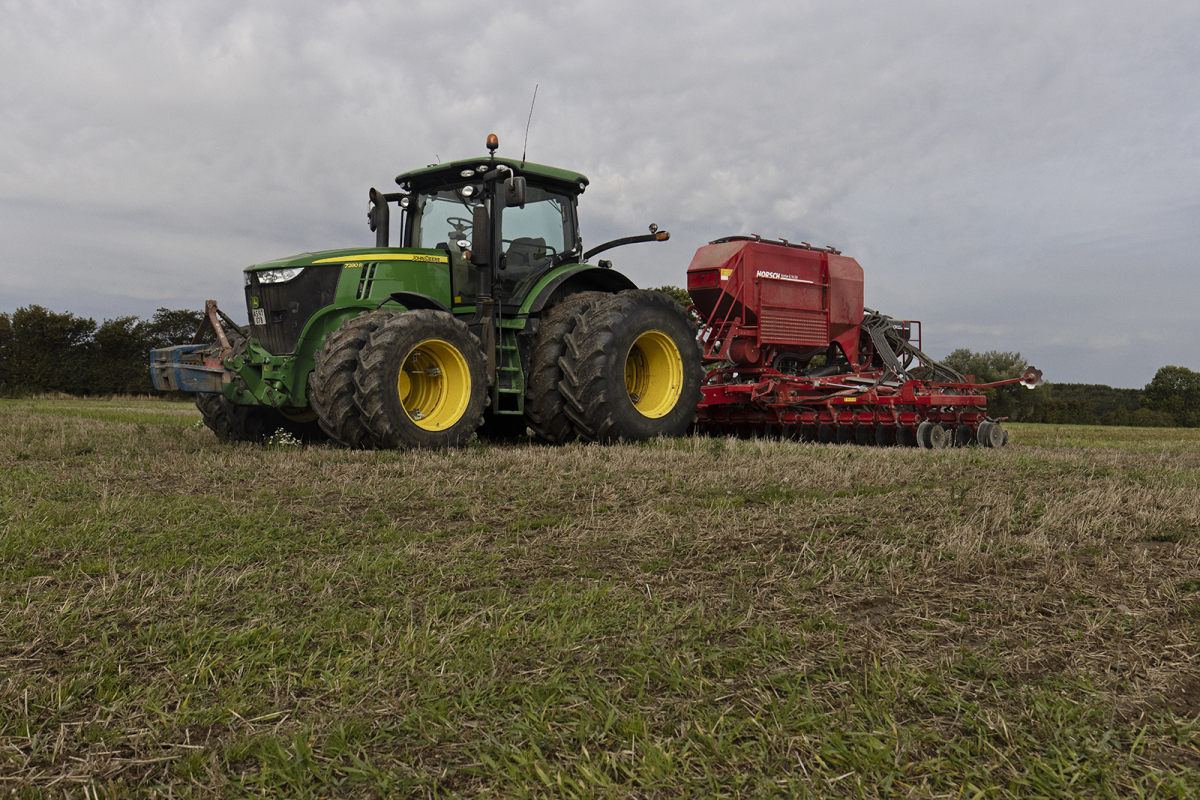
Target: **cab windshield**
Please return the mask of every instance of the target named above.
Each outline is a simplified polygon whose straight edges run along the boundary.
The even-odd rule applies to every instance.
[[[412,247],[449,249],[453,252],[459,250],[458,241],[470,241],[473,212],[480,203],[478,196],[482,187],[473,186],[468,193],[464,193],[464,186],[435,193],[418,195],[416,204],[412,243]]]
[[[509,298],[518,294],[518,285],[531,279],[551,265],[555,256],[568,252],[574,247],[575,236],[570,198],[530,184],[527,188],[525,206],[504,208],[502,212],[502,254],[499,293]],[[482,185],[471,185],[418,195],[412,226],[412,247],[442,249],[450,253],[455,295],[473,298],[476,292],[474,271],[462,253],[470,247],[474,209],[481,204]]]

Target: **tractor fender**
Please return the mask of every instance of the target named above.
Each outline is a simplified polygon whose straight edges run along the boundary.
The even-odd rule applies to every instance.
[[[428,309],[451,313],[450,309],[436,299],[428,295],[416,292],[406,291],[398,291],[390,294],[390,299],[410,310]]]
[[[569,264],[558,268],[545,275],[528,295],[519,312],[523,315],[540,312],[555,295],[561,296],[586,291],[598,291],[612,293],[639,288],[628,277],[611,269],[585,264]]]

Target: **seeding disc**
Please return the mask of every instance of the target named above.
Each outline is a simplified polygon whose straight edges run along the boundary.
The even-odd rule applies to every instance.
[[[946,429],[939,424],[933,423],[928,430],[927,435],[930,447],[935,450],[946,448],[950,442],[950,435]]]
[[[983,439],[986,446],[996,448],[1004,446],[1006,433],[1002,427],[997,423],[985,423],[987,427],[985,434],[983,425],[980,426],[981,439]]]
[[[855,435],[857,444],[863,446],[875,444],[875,431],[872,426],[859,424],[856,428]]]
[[[932,422],[927,420],[922,422],[917,426],[916,433],[916,440],[917,446],[923,449],[928,449],[932,447],[930,436],[930,431],[933,426]]]

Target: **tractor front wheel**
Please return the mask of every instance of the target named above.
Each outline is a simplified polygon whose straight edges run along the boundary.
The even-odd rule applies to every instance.
[[[424,309],[391,314],[371,335],[361,353],[355,376],[355,402],[377,446],[389,448],[441,448],[461,446],[481,424],[487,399],[485,363],[481,343],[463,322],[444,312]]]
[[[384,311],[369,311],[344,321],[337,330],[327,335],[324,344],[314,355],[314,368],[309,378],[310,403],[317,416],[321,428],[338,444],[352,448],[370,448],[374,442],[354,400],[355,396],[354,375],[359,363],[359,357],[371,334],[394,312]]]
[[[704,372],[695,338],[696,330],[679,304],[662,292],[631,289],[601,301],[582,315],[566,339],[566,349],[560,361],[563,374],[559,390],[567,402],[566,413],[579,437],[591,441],[644,440],[660,436],[682,436],[695,419]]]

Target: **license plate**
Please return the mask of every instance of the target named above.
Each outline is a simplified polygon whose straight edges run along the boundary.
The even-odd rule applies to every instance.
[[[265,309],[258,308],[256,309],[252,309],[253,324],[258,325],[266,325],[266,318]]]

